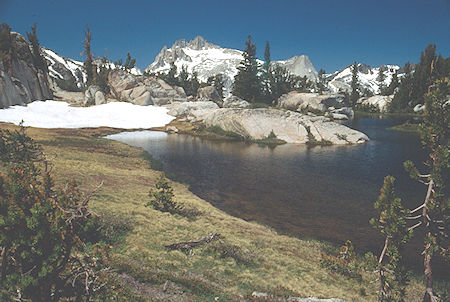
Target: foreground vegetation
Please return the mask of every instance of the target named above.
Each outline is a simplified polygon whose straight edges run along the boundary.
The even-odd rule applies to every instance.
[[[357,278],[339,272],[324,265],[323,255],[332,255],[339,253],[334,246],[313,240],[303,240],[278,234],[270,228],[229,216],[193,194],[182,184],[170,182],[176,203],[185,209],[195,209],[196,215],[187,217],[178,213],[162,212],[152,207],[145,207],[150,200],[149,193],[160,179],[161,172],[150,169],[149,164],[143,157],[142,150],[95,136],[107,134],[116,131],[111,129],[71,130],[46,130],[29,128],[26,132],[43,146],[43,150],[52,161],[57,186],[63,186],[73,178],[79,180],[81,191],[90,192],[103,181],[103,186],[91,197],[91,210],[102,217],[107,213],[109,218],[104,220],[103,229],[110,230],[110,237],[121,236],[119,240],[109,241],[112,248],[104,265],[110,268],[103,278],[106,283],[99,300],[131,300],[136,301],[159,300],[214,300],[216,296],[221,300],[243,300],[254,291],[262,291],[282,296],[319,297],[325,298],[336,297],[351,301],[375,301],[377,288],[375,275],[362,269],[361,259],[357,258],[357,264],[352,263],[352,268],[359,267]],[[174,243],[199,239],[206,235],[220,233],[220,238],[207,244],[187,250],[171,250],[164,247]],[[414,277],[407,289],[407,301],[420,301],[424,290],[422,283]],[[12,129],[17,127],[2,123],[0,129]]]

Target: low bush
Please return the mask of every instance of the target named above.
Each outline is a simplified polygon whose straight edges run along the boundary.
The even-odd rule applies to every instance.
[[[332,255],[324,254],[322,252],[320,263],[322,267],[326,268],[331,271],[348,277],[353,279],[362,280],[362,276],[358,271],[360,269],[356,259],[356,254],[353,245],[348,239],[345,244],[338,250],[336,254]]]
[[[194,219],[198,216],[202,214],[202,212],[194,208],[186,208],[179,204],[174,200],[174,196],[173,189],[163,174],[161,176],[155,186],[155,189],[150,191],[149,195],[151,199],[145,206],[150,206],[159,211],[164,212],[168,212],[171,214],[177,214],[186,218],[190,219]]]
[[[225,258],[229,257],[235,260],[239,264],[255,264],[255,255],[252,253],[244,251],[241,247],[232,244],[225,241],[220,240],[214,242],[210,244],[209,249],[218,254],[220,258]]]

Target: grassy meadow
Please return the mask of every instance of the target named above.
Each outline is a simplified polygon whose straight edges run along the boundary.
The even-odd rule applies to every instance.
[[[100,137],[119,130],[109,128],[87,129],[43,129],[27,128],[27,134],[41,144],[47,156],[51,160],[57,185],[61,186],[73,179],[78,181],[83,192],[89,192],[103,182],[102,186],[91,199],[91,210],[98,215],[109,214],[118,223],[128,224],[129,230],[114,244],[107,264],[113,269],[108,274],[107,294],[118,301],[229,301],[258,300],[250,297],[253,290],[273,294],[272,302],[287,296],[330,298],[339,298],[349,301],[376,301],[377,282],[374,273],[361,271],[361,279],[350,278],[330,271],[320,265],[321,253],[331,253],[337,249],[330,244],[308,239],[301,239],[282,235],[265,226],[233,217],[214,207],[191,192],[185,185],[171,181],[176,201],[188,209],[193,209],[197,214],[194,218],[160,212],[144,205],[150,200],[149,194],[162,172],[152,169],[143,150]],[[177,250],[171,252],[165,245],[183,241],[196,240],[211,233],[219,233],[223,238],[185,252]],[[424,288],[420,280],[413,279],[409,286],[406,301],[421,301]],[[2,123],[0,129],[17,129],[17,127]]]

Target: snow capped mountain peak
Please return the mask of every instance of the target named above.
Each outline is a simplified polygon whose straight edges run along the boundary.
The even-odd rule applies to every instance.
[[[157,73],[159,72],[164,73],[168,72],[173,62],[179,72],[184,66],[190,74],[197,73],[200,81],[205,81],[210,77],[219,74],[223,74],[226,90],[230,90],[234,77],[237,73],[237,67],[243,58],[241,51],[232,49],[223,48],[208,42],[202,36],[198,36],[188,42],[184,39],[178,40],[168,49],[166,45],[161,49],[160,53],[156,56],[155,61],[146,68],[145,72]]]
[[[207,42],[201,35],[188,42],[184,39],[178,40],[169,48],[165,45],[156,57],[154,62],[147,67],[145,71],[152,73],[167,73],[170,69],[172,62],[177,67],[178,73],[184,66],[189,74],[196,72],[200,81],[205,81],[210,77],[219,74],[223,74],[225,85],[225,94],[228,95],[231,90],[234,78],[238,71],[237,67],[243,59],[243,52],[239,50],[227,48],[223,48],[217,45]],[[306,55],[300,55],[284,61],[275,61],[274,64],[280,64],[293,74],[301,76],[305,76],[312,81],[317,81],[318,77],[317,72],[309,59]],[[264,62],[257,60],[261,64]]]
[[[299,76],[306,76],[309,80],[314,81],[318,81],[318,74],[316,70],[310,60],[308,56],[304,55],[295,56],[287,60],[274,62],[285,68],[292,74]]]
[[[388,86],[391,82],[393,74],[400,72],[400,67],[396,65],[382,65],[379,67],[373,68],[370,66],[363,63],[358,63],[358,79],[361,89],[367,89],[373,93],[376,94],[380,92],[380,85],[378,78],[381,71],[384,75],[383,85]],[[352,68],[353,63],[342,70],[341,71],[337,71],[332,74],[326,75],[326,78],[328,82],[328,87],[332,92],[344,91],[351,92]],[[401,77],[400,73],[398,76]]]

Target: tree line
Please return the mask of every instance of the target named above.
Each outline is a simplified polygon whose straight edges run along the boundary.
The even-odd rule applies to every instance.
[[[247,39],[245,49],[243,53],[243,59],[238,67],[238,72],[234,79],[232,94],[252,103],[262,103],[273,104],[280,96],[293,90],[305,92],[314,88],[315,84],[308,80],[306,76],[302,77],[291,74],[283,67],[278,64],[274,64],[271,60],[270,45],[267,40],[264,55],[264,63],[259,65],[256,55],[256,47],[252,40],[250,34]],[[325,87],[319,86],[323,89]]]

